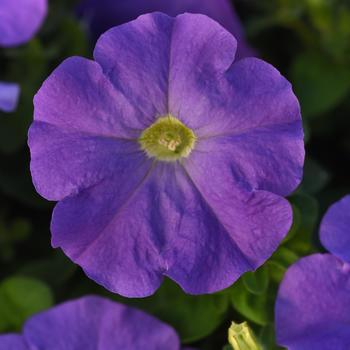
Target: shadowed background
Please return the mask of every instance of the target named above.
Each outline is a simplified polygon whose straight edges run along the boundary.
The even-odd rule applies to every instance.
[[[234,5],[243,25],[247,41],[259,56],[276,67],[290,80],[301,103],[305,130],[307,156],[303,183],[289,199],[294,208],[294,224],[287,238],[273,256],[257,272],[245,274],[234,286],[213,295],[192,297],[186,295],[172,281],[166,281],[154,296],[143,299],[125,299],[111,294],[85,277],[81,270],[65,257],[62,252],[51,248],[49,226],[53,205],[37,195],[32,185],[29,170],[29,153],[26,144],[27,130],[33,114],[32,98],[44,79],[66,57],[76,55],[91,57],[93,41],[86,22],[77,16],[77,1],[51,0],[49,6],[49,14],[38,35],[28,43],[16,48],[0,48],[0,80],[20,82],[22,90],[18,107],[14,113],[0,113],[0,332],[18,331],[29,316],[52,305],[86,294],[100,294],[145,310],[174,326],[184,343],[202,349],[221,349],[227,342],[227,330],[231,320],[238,322],[247,320],[267,349],[276,349],[273,330],[273,311],[276,292],[286,268],[300,257],[321,250],[316,233],[320,218],[328,205],[350,191],[350,73],[350,7],[345,1],[327,0],[235,0]]]

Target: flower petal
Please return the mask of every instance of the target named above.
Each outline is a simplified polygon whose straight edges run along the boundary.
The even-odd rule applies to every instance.
[[[233,217],[230,222],[235,227],[226,228],[226,223],[219,222],[223,218],[217,215],[207,203],[179,164],[159,163],[123,205],[117,193],[118,185],[111,179],[74,197],[68,198],[58,204],[54,212],[52,228],[54,246],[60,246],[71,259],[83,267],[86,273],[97,282],[114,292],[130,297],[140,297],[152,294],[161,282],[162,275],[166,275],[178,282],[185,291],[194,294],[214,292],[230,285],[245,271],[255,269],[271,255],[291,223],[291,211],[288,203],[284,200],[262,192],[239,198],[232,210],[227,202],[221,209]]]
[[[246,203],[240,206],[240,210],[223,207],[227,214],[235,215],[225,222],[222,217],[215,212],[214,214],[208,203],[204,200],[199,204],[207,209],[201,213],[209,217],[205,220],[198,220],[197,225],[203,223],[209,227],[198,231],[194,230],[185,235],[181,235],[174,243],[172,248],[177,254],[176,261],[166,274],[176,281],[189,294],[200,294],[213,293],[228,287],[234,283],[243,273],[255,270],[265,262],[277,248],[291,224],[291,214],[288,202],[281,198],[277,198],[269,193],[258,193],[246,199]],[[267,223],[266,219],[273,217],[272,222]],[[228,222],[231,226],[227,227]]]
[[[29,348],[26,344],[24,339],[21,335],[13,334],[3,334],[5,335],[0,335],[0,350],[29,350]]]
[[[13,46],[22,44],[30,40],[41,25],[47,13],[47,0],[1,0],[0,13],[0,46]]]
[[[46,80],[34,98],[34,120],[52,124],[62,129],[101,136],[125,138],[132,139],[137,138],[144,128],[148,126],[143,114],[128,103],[125,97],[115,89],[102,70],[98,63],[81,57],[72,57],[67,59],[61,64],[54,71]]]
[[[242,253],[250,263],[250,270],[254,270],[268,259],[276,249],[289,230],[292,222],[292,210],[287,200],[272,193],[260,190],[252,190],[244,181],[240,173],[240,169],[228,161],[229,155],[225,155],[225,148],[222,153],[203,152],[197,151],[192,153],[190,158],[184,162],[185,168],[196,187],[207,204],[215,214],[217,219],[226,230],[227,236],[236,243]]]
[[[175,279],[185,290],[193,294],[216,291],[227,287],[245,272],[255,270],[267,260],[277,248],[279,244],[287,233],[292,223],[292,212],[288,201],[283,198],[264,191],[248,192],[230,187],[233,176],[219,178],[203,165],[208,173],[200,173],[197,168],[186,163],[186,170],[198,194],[196,201],[208,211],[201,214],[202,218],[206,217],[217,224],[219,229],[206,223],[208,237],[201,232],[192,241],[185,242],[180,239],[173,243],[181,253],[177,262],[174,266],[174,273],[171,277]],[[205,249],[201,254],[194,255],[191,251],[198,251],[201,240]],[[215,247],[218,241],[222,242],[223,246]],[[198,279],[197,285],[192,283]],[[233,255],[229,259],[229,253]]]
[[[320,238],[323,245],[328,251],[345,261],[350,263],[350,195],[343,198],[334,204],[329,208],[322,221],[320,228]]]
[[[312,349],[333,350],[348,350],[350,346],[350,335],[349,331],[350,317],[350,266],[342,262],[337,258],[328,254],[315,254],[301,259],[289,268],[280,287],[275,308],[276,330],[279,344],[287,347],[291,350],[308,350]]]
[[[223,177],[226,177],[227,186],[233,188],[238,186],[247,190],[263,190],[284,196],[289,194],[298,186],[302,179],[304,158],[304,148],[302,130],[299,121],[288,124],[283,124],[266,127],[258,128],[249,132],[235,135],[226,135],[199,140],[188,163],[199,170],[205,178],[211,173],[211,187],[221,186]]]
[[[228,56],[227,61],[221,68],[230,68],[225,71],[212,69],[212,72],[204,69],[196,69],[194,61],[182,71],[179,66],[178,72],[187,72],[181,78],[185,83],[180,84],[174,79],[172,83],[170,98],[170,108],[173,114],[179,117],[190,127],[196,131],[199,137],[210,137],[218,135],[245,133],[257,128],[273,126],[281,124],[292,124],[299,121],[301,127],[301,118],[299,104],[289,82],[271,65],[261,60],[254,58],[248,58],[236,62],[230,67]],[[176,79],[181,79],[179,73]]]
[[[194,158],[201,159],[195,162],[206,161],[205,171],[211,171],[212,167],[226,167],[235,177],[237,182],[251,189],[267,190],[277,194],[284,195],[290,194],[301,181],[304,158],[304,147],[302,125],[299,105],[289,83],[272,66],[257,59],[250,58],[242,60],[233,64],[232,68],[224,74],[208,75],[206,71],[195,69],[193,65],[188,66],[189,72],[183,78],[184,82],[180,88],[176,88],[176,78],[173,82],[171,92],[171,110],[187,125],[193,129],[199,139],[196,150],[202,153],[202,157],[196,154]]]
[[[239,19],[229,0],[178,0],[174,1],[154,0],[131,0],[122,2],[113,0],[86,0],[79,6],[79,13],[87,19],[93,33],[97,37],[110,28],[132,20],[143,14],[158,11],[165,13],[171,16],[176,16],[185,12],[196,13],[200,13],[208,16],[215,20],[232,33],[239,40],[238,53],[238,57],[254,56],[255,52],[248,46],[245,40],[243,30]]]
[[[131,177],[130,185],[144,175],[149,167],[148,162],[135,139],[130,139],[135,133],[131,125],[140,125],[134,111],[114,89],[109,82],[103,75],[97,63],[81,58],[72,58],[65,61],[47,80],[36,96],[35,101],[35,121],[29,130],[29,143],[31,151],[31,171],[34,183],[38,192],[49,200],[60,200],[85,188],[95,185],[108,176],[119,176],[119,181],[126,181]],[[127,191],[132,189],[125,184]]]
[[[237,42],[233,36],[217,23],[208,17],[201,15],[184,14],[176,17],[172,38],[169,80],[169,113],[180,119],[188,126],[196,131],[210,122],[215,116],[212,110],[216,103],[220,103],[223,108],[227,106],[222,104],[221,87],[225,72],[231,65],[235,57]],[[197,136],[203,136],[199,132]],[[232,110],[224,110],[227,112]]]
[[[96,45],[94,52],[94,58],[102,67],[104,72],[110,79],[116,88],[128,97],[131,103],[141,109],[145,117],[151,123],[158,116],[163,116],[167,114],[167,96],[168,92],[169,68],[171,44],[171,36],[174,19],[163,14],[157,13],[140,16],[138,19],[111,29],[101,36]]]
[[[53,125],[42,122],[35,122],[31,127],[29,135],[29,141],[31,152],[31,171],[35,188],[41,195],[50,200],[60,200],[70,195],[75,194],[85,188],[93,186],[111,176],[117,177],[120,183],[124,182],[120,189],[119,196],[124,191],[131,191],[133,187],[146,173],[151,163],[140,150],[137,143],[116,138],[90,135],[74,131],[62,130]]]
[[[8,112],[12,112],[16,109],[20,92],[20,88],[19,85],[12,83],[8,83],[0,82],[0,111]]]
[[[24,336],[32,346],[39,349],[64,350],[84,349],[89,350],[113,350],[117,349],[130,350],[142,350],[146,348],[152,350],[166,349],[173,350],[179,350],[179,338],[171,327],[140,311],[99,297],[92,296],[65,303],[33,317],[24,326]]]
[[[111,80],[116,88],[130,98],[133,105],[142,106],[144,114],[148,119],[163,116],[174,111],[169,104],[173,89],[182,91],[185,84],[187,76],[195,66],[196,71],[203,71],[207,74],[207,78],[212,74],[217,74],[218,70],[223,71],[229,67],[234,57],[237,45],[233,36],[213,20],[203,15],[186,14],[173,18],[160,13],[154,13],[141,16],[136,20],[111,29],[101,36],[96,45],[94,53],[95,60],[102,66],[105,73]],[[196,32],[192,37],[187,33]],[[191,96],[181,95],[186,99]],[[118,60],[113,58],[118,56]]]
[[[150,209],[149,202],[154,200],[153,197],[146,198],[144,202],[136,200],[150,174],[150,168],[149,173],[141,178],[141,173],[134,174],[128,171],[124,174],[124,178],[111,177],[106,179],[95,186],[79,192],[77,195],[69,197],[58,203],[54,211],[51,226],[53,247],[61,247],[72,260],[81,266],[89,277],[114,292],[131,297],[141,297],[152,294],[160,285],[162,278],[160,273],[159,260],[152,238],[153,232],[152,222],[147,222],[147,216]]]

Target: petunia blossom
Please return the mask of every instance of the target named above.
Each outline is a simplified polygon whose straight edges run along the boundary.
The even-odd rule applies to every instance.
[[[238,46],[236,58],[248,57],[256,55],[255,51],[247,44],[242,26],[230,0],[178,0],[174,1],[154,0],[82,0],[78,10],[79,14],[87,20],[92,33],[97,37],[112,27],[128,22],[143,14],[158,11],[165,13],[171,16],[175,16],[185,12],[198,13],[206,15],[217,21],[234,35],[238,41]]]
[[[170,350],[180,350],[180,340],[174,329],[168,325],[141,311],[97,296],[88,296],[72,301],[66,302],[32,317],[24,324],[22,335],[16,334],[10,334],[0,335],[0,350],[29,350],[33,349],[52,350],[75,350],[79,349],[90,350]]]
[[[346,350],[350,349],[350,257],[348,253],[350,249],[350,196],[346,196],[340,201],[334,204],[327,212],[321,224],[320,231],[321,240],[324,246],[332,254],[315,254],[301,259],[289,268],[280,287],[275,309],[277,338],[279,343],[291,350]]]
[[[332,206],[329,209],[325,215],[320,228],[320,240],[325,248],[334,255],[343,260],[350,263],[350,195],[343,197],[343,198]]]
[[[47,0],[0,0],[0,46],[4,47],[15,46],[22,44],[30,40],[39,29],[46,15],[47,9]]]
[[[0,47],[10,47],[22,44],[30,40],[37,31],[45,18],[47,10],[47,0],[0,0]],[[20,87],[14,83],[6,83],[0,81],[0,111],[7,112],[13,112],[16,108],[20,91]]]
[[[246,271],[254,270],[268,259],[288,232],[292,222],[292,210],[284,196],[292,192],[301,181],[304,156],[303,135],[299,105],[289,82],[272,66],[256,58],[248,58],[233,63],[236,50],[236,39],[222,27],[204,15],[183,14],[175,18],[158,13],[141,16],[136,20],[107,31],[98,41],[94,53],[94,61],[75,56],[64,61],[44,83],[34,99],[34,122],[30,129],[31,169],[34,184],[38,192],[48,200],[59,201],[54,211],[51,226],[53,247],[60,247],[71,259],[82,267],[88,276],[112,291],[130,297],[150,296],[160,285],[164,276],[174,279],[187,293],[196,294],[216,292],[229,286]]]
[[[19,86],[17,84],[0,82],[0,111],[9,112],[13,112],[16,108],[19,96],[20,90]]]

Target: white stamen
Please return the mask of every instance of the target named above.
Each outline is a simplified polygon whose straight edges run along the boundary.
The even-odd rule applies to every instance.
[[[164,146],[171,151],[175,152],[174,151],[176,150],[177,146],[179,146],[181,142],[178,140],[171,140],[169,141],[164,138],[160,138],[158,143]]]

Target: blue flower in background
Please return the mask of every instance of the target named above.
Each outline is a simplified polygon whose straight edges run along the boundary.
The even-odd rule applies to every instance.
[[[276,328],[278,343],[292,350],[350,350],[350,195],[331,206],[325,215],[320,228],[320,236],[322,244],[332,254],[315,254],[301,259],[289,268],[281,284],[275,308]]]
[[[47,13],[47,0],[0,0],[0,46],[4,47],[17,46],[30,40],[35,34],[40,27]]]
[[[350,195],[344,198],[330,207],[323,220],[320,229],[320,240],[325,248],[334,255],[343,260],[350,263]]]
[[[173,16],[186,12],[205,14],[218,22],[233,34],[238,41],[238,46],[236,58],[248,57],[255,56],[255,51],[247,44],[239,18],[235,12],[230,0],[86,0],[81,2],[78,13],[87,20],[93,34],[96,39],[104,32],[112,27],[132,20],[143,14],[158,11]]]
[[[4,111],[5,112],[13,112],[16,108],[19,96],[20,90],[20,88],[18,84],[10,83],[5,83],[0,81],[0,110]]]
[[[20,45],[30,40],[35,34],[41,25],[46,15],[47,9],[47,0],[0,0],[0,47],[10,47]],[[17,103],[20,89],[17,84],[0,82],[0,110],[6,112],[11,112],[15,110]]]
[[[180,340],[174,329],[142,311],[96,296],[88,296],[73,301],[67,302],[31,317],[24,325],[22,335],[16,334],[10,334],[0,335],[0,350],[30,350],[34,349],[47,350],[167,350],[180,350]]]

